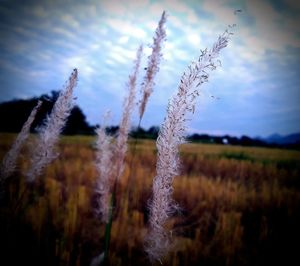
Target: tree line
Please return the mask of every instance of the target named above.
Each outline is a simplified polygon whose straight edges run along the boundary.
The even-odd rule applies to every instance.
[[[51,94],[44,94],[39,97],[35,97],[28,99],[16,99],[11,101],[0,103],[0,115],[1,119],[0,128],[0,132],[8,132],[15,133],[19,132],[22,126],[39,99],[43,100],[43,103],[31,127],[31,132],[36,133],[39,127],[43,122],[46,117],[51,111],[54,104],[59,94],[59,91],[51,91]],[[187,141],[194,142],[213,144],[252,146],[277,147],[282,147],[282,145],[267,142],[261,139],[244,136],[238,137],[226,135],[222,136],[215,136],[207,134],[195,134],[197,133],[187,136]],[[75,105],[61,134],[68,135],[95,135],[95,130],[98,125],[90,125],[87,121],[85,115],[79,106]],[[130,135],[132,138],[151,139],[155,140],[158,136],[159,130],[159,126],[151,126],[150,128],[146,129],[139,127],[132,128]],[[113,125],[106,127],[106,132],[112,135],[117,134],[119,127]],[[288,148],[300,148],[289,145],[284,145]]]

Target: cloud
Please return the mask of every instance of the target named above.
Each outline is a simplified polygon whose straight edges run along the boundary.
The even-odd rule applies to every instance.
[[[245,43],[250,46],[259,48],[264,50],[269,49],[280,51],[284,50],[287,46],[300,47],[299,28],[295,33],[295,25],[297,24],[295,18],[290,19],[283,14],[276,10],[269,4],[263,1],[247,2],[247,12],[254,18],[255,22],[255,31],[252,35],[248,37],[248,41]],[[296,20],[299,22],[299,19]]]
[[[187,37],[188,42],[194,46],[198,47],[197,48],[199,47],[201,43],[201,39],[199,35],[195,33],[190,33],[192,34],[188,34]]]
[[[68,26],[74,29],[78,29],[76,28],[80,27],[80,22],[75,19],[74,16],[73,16],[69,14],[62,14],[61,18],[62,22],[63,22]]]
[[[163,10],[167,10],[167,41],[162,51],[163,57],[154,92],[150,100],[145,125],[160,124],[163,118],[168,100],[176,91],[180,77],[191,61],[198,58],[200,49],[210,48],[229,23],[238,23],[228,47],[219,55],[223,66],[211,75],[209,83],[202,87],[197,114],[190,124],[191,128],[198,128],[221,132],[223,128],[230,132],[263,130],[263,119],[276,120],[276,115],[285,122],[297,108],[299,76],[299,19],[296,15],[300,5],[287,0],[281,9],[275,2],[261,1],[170,1],[107,1],[73,1],[71,5],[66,2],[49,0],[17,5],[12,1],[0,7],[0,35],[0,67],[2,71],[0,81],[7,90],[4,97],[33,96],[48,92],[52,89],[59,89],[74,67],[79,68],[78,100],[89,120],[94,122],[101,117],[101,111],[112,105],[115,111],[116,122],[120,115],[122,100],[126,92],[126,82],[131,71],[137,48],[142,41],[144,45],[144,58],[142,62],[142,71],[152,50],[147,45],[152,43],[153,34]],[[280,123],[271,123],[268,130],[280,128]],[[240,8],[242,12],[234,16],[234,10]],[[216,95],[220,100],[213,99],[211,95]],[[256,121],[261,124],[258,128],[254,125]],[[140,79],[145,75],[141,70]],[[294,114],[293,121],[298,121]]]
[[[120,37],[118,41],[118,43],[123,44],[127,44],[129,40],[129,36],[123,35],[125,36]]]
[[[69,30],[65,28],[61,27],[54,27],[50,30],[55,33],[64,37],[64,38],[66,37],[70,39],[76,39],[76,33]]]
[[[115,18],[109,18],[105,20],[105,21],[107,25],[117,32],[121,33],[119,34],[124,34],[131,37],[141,39],[146,37],[146,32],[138,26],[136,25],[134,25],[129,22],[125,21],[121,19]]]
[[[33,16],[38,17],[43,19],[46,18],[48,13],[47,12],[46,8],[40,5],[36,5],[34,6],[30,9]]]
[[[288,5],[290,9],[296,9],[298,12],[300,9],[300,3],[299,1],[289,0],[285,0],[286,4]]]
[[[121,17],[122,16],[127,12],[127,7],[126,9],[125,3],[124,1],[112,0],[110,1],[101,1],[100,4],[101,8],[105,13],[106,14],[113,16],[117,16]]]
[[[202,3],[202,9],[206,12],[213,15],[214,17],[214,21],[222,21],[222,24],[231,24],[235,23],[237,19],[234,13],[235,10],[240,8],[240,5],[237,4],[235,8],[234,8],[224,1],[220,0],[212,0],[214,1],[208,0],[204,0]]]

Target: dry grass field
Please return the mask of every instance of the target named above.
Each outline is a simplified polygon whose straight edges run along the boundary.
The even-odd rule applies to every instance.
[[[295,265],[290,263],[298,257],[299,243],[300,207],[300,151],[264,148],[195,144],[190,143],[182,146],[181,151],[182,164],[181,169],[182,174],[175,179],[173,196],[181,208],[180,213],[173,217],[168,225],[174,240],[173,250],[164,261],[164,265]],[[48,166],[44,175],[31,185],[27,186],[21,173],[28,168],[28,145],[24,148],[19,161],[19,170],[6,185],[6,191],[1,202],[1,253],[2,261],[9,260],[8,265],[89,265],[92,259],[103,251],[104,235],[104,225],[95,217],[93,209],[96,172],[94,164],[95,155],[94,148],[95,137],[75,136],[61,138],[58,149],[60,156],[55,162]],[[155,174],[156,156],[155,141],[138,140],[132,169],[128,169],[132,158],[133,140],[127,153],[125,170],[117,191],[117,204],[111,232],[110,265],[149,265],[143,247],[143,238],[146,232],[148,215],[147,202],[151,195],[152,180]],[[10,147],[16,135],[10,134],[0,134],[0,160]],[[128,176],[132,178],[128,187]]]

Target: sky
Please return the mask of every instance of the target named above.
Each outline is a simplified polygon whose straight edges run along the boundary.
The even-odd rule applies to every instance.
[[[176,92],[181,76],[191,62],[197,60],[201,49],[210,48],[229,25],[236,24],[229,45],[219,54],[222,66],[210,74],[209,81],[201,86],[195,113],[189,116],[188,132],[203,133],[218,135],[228,134],[238,136],[244,135],[265,137],[274,133],[285,135],[300,132],[300,2],[288,0],[233,0],[197,0],[184,1],[174,0],[154,1],[142,0],[136,1],[90,0],[40,0],[32,1],[0,0],[0,102],[23,98],[29,98],[61,89],[74,68],[78,68],[79,80],[74,93],[77,99],[76,103],[83,111],[90,124],[100,124],[104,113],[110,109],[112,113],[111,124],[118,125],[121,116],[123,99],[127,94],[128,75],[132,72],[136,52],[140,44],[144,44],[144,52],[137,90],[139,90],[145,71],[155,29],[163,11],[167,12],[166,30],[167,39],[162,49],[163,57],[158,74],[155,79],[154,91],[149,100],[141,127],[160,126],[165,118],[168,101]],[[138,117],[138,109],[133,114],[132,125],[137,127]]]

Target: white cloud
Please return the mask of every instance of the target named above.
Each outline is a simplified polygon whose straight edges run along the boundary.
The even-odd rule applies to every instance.
[[[223,24],[232,24],[236,22],[237,18],[234,14],[234,9],[230,7],[226,6],[226,2],[222,0],[204,0],[202,6],[203,10],[213,15],[217,22],[218,21],[222,21]],[[238,5],[236,9],[240,9]]]
[[[79,54],[80,55],[76,55],[61,59],[60,64],[58,64],[60,67],[62,72],[64,73],[68,73],[71,69],[76,68],[78,68],[79,72],[81,78],[86,79],[90,77],[96,73],[96,70],[92,65],[89,59]]]
[[[191,11],[190,7],[189,7],[181,1],[177,0],[173,0],[169,1],[167,0],[166,3],[167,7],[169,7],[173,11],[179,13],[191,13]]]
[[[189,12],[187,15],[187,22],[190,24],[199,24],[200,22],[199,16],[198,18],[194,12]]]
[[[145,25],[149,30],[154,31],[156,29],[157,25],[158,24],[153,21],[147,21],[145,24]]]
[[[27,72],[28,75],[33,78],[37,78],[41,79],[45,78],[49,75],[49,71],[43,70],[31,70]]]
[[[123,57],[127,59],[132,60],[135,58],[136,52],[137,51],[133,51],[123,47],[122,46],[114,45],[115,46],[111,47],[110,52],[116,54],[122,55]]]
[[[113,52],[112,51],[109,55],[110,58],[119,63],[124,64],[128,63],[127,59],[121,54]]]
[[[144,9],[148,7],[149,5],[149,1],[147,0],[141,0],[137,1],[125,1],[127,6],[128,10],[133,10]]]
[[[129,40],[129,37],[127,36],[123,36],[119,38],[118,42],[121,44],[127,44]]]
[[[287,45],[290,45],[296,47],[300,47],[300,39],[295,32],[290,30],[295,24],[290,20],[287,25],[284,22],[286,18],[281,14],[277,11],[273,9],[271,5],[263,1],[248,1],[247,4],[247,10],[251,16],[253,16],[255,20],[255,36],[254,34],[248,38],[249,45],[253,45],[259,48],[264,50],[269,49],[280,51],[284,50]]]
[[[108,1],[99,1],[102,11],[110,15],[121,16],[123,16],[127,11],[127,9],[125,5],[126,1],[112,0]]]
[[[187,36],[187,40],[194,46],[199,47],[199,46],[201,42],[200,36],[199,35],[195,33],[192,33]]]
[[[168,19],[168,23],[171,23],[174,27],[183,31],[184,31],[185,27],[186,29],[186,24],[178,17],[172,14],[169,14]]]
[[[76,37],[77,37],[75,32],[68,30],[62,27],[60,27],[56,26],[58,27],[54,27],[53,26],[52,31],[55,33],[59,34],[64,37],[67,37],[71,39],[76,39]]]
[[[77,21],[74,17],[69,14],[64,13],[63,15],[62,13],[61,20],[64,22],[69,26],[70,26],[75,29],[77,29],[80,25],[79,21]]]
[[[156,17],[160,16],[163,10],[165,10],[166,7],[163,1],[159,2],[155,2],[149,6],[149,15],[150,13],[152,17]]]
[[[121,34],[133,37],[134,38],[139,38],[139,39],[147,37],[145,31],[138,27],[138,25],[132,25],[129,21],[125,21],[121,19],[115,18],[109,18],[105,20],[105,21],[109,27],[110,27]]]
[[[110,59],[106,59],[105,62],[105,63],[109,65],[114,66],[116,65],[116,61]]]
[[[227,105],[230,109],[239,110],[257,104],[253,100],[257,96],[260,101],[268,101],[269,105],[261,104],[262,109],[267,106],[275,110],[274,106],[281,104],[281,110],[285,104],[278,92],[283,84],[299,84],[293,75],[290,82],[288,74],[279,78],[275,85],[273,77],[277,67],[293,73],[289,63],[297,60],[294,55],[286,50],[286,44],[299,48],[299,19],[288,15],[289,11],[286,7],[283,12],[274,9],[264,1],[249,1],[242,12],[238,16],[234,16],[232,7],[226,6],[230,2],[209,0],[196,2],[172,1],[98,1],[94,0],[94,5],[73,4],[69,9],[55,9],[47,10],[42,4],[31,11],[28,7],[26,13],[35,17],[24,17],[3,25],[1,30],[10,42],[1,39],[0,46],[6,52],[0,62],[2,68],[23,80],[29,81],[38,87],[56,88],[55,81],[62,77],[67,77],[75,66],[79,68],[81,95],[78,100],[83,103],[83,97],[90,98],[94,105],[99,105],[96,96],[109,103],[117,100],[114,106],[120,105],[126,90],[125,84],[130,73],[137,48],[141,41],[144,43],[144,67],[151,50],[146,43],[152,43],[153,33],[163,10],[168,12],[166,25],[167,39],[162,52],[163,58],[158,75],[155,80],[156,86],[149,107],[150,113],[159,117],[165,110],[167,101],[176,90],[181,76],[187,65],[199,55],[199,49],[209,48],[226,27],[239,19],[238,26],[227,48],[219,55],[224,66],[211,75],[210,82],[204,86],[197,110],[201,109],[201,115],[209,110],[209,116],[224,117],[226,112],[229,119],[233,112],[220,108],[210,96],[211,94],[222,97],[222,107]],[[94,113],[92,104],[87,104],[89,119]],[[283,87],[287,95],[292,95],[290,86]],[[268,58],[270,49],[273,50],[272,59]],[[199,121],[193,117],[195,123],[206,122],[206,120]],[[253,117],[253,109],[246,119]],[[12,61],[2,59],[12,57]],[[200,12],[203,16],[197,15],[196,10]],[[36,96],[40,93],[35,87]],[[6,14],[13,15],[13,11]],[[1,14],[6,13],[0,9]],[[141,72],[141,78],[145,72]],[[154,120],[150,118],[150,124]]]

